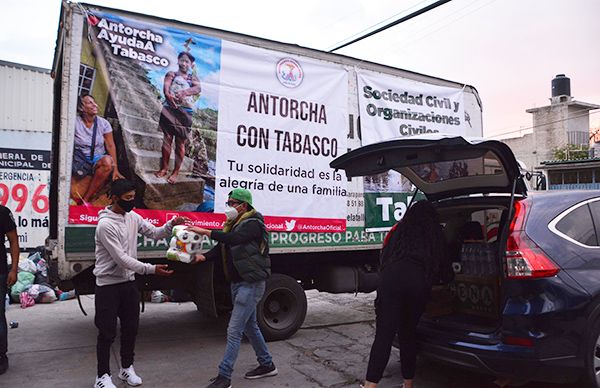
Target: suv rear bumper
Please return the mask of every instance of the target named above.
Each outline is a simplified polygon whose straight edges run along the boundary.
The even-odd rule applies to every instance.
[[[456,366],[487,373],[495,376],[558,383],[566,383],[575,381],[582,374],[582,369],[577,367],[580,362],[575,356],[567,356],[544,359],[538,359],[534,352],[514,352],[472,349],[467,347],[457,346],[452,348],[419,341],[419,355],[431,359]]]

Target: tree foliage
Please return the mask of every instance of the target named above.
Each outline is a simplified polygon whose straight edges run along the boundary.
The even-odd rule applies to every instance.
[[[567,146],[561,147],[557,147],[552,149],[554,159],[561,161],[571,160],[586,159],[589,157],[589,146],[584,145],[580,145],[568,144]]]

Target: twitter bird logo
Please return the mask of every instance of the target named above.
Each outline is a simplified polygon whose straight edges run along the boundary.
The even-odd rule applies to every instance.
[[[294,229],[296,222],[297,221],[293,219],[289,221],[286,220],[285,223],[286,227],[286,231],[292,231]]]

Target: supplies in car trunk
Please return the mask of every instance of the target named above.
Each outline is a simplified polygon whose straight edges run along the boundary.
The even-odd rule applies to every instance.
[[[499,313],[499,290],[498,277],[485,277],[457,274],[454,280],[450,285],[453,297],[454,312],[474,315],[491,318],[497,318]]]
[[[459,270],[455,272],[459,274],[472,276],[491,277],[496,276],[498,273],[497,251],[496,244],[490,244],[482,242],[469,242],[463,244],[461,249]]]
[[[432,287],[432,288],[429,300],[425,310],[424,315],[431,318],[451,314],[454,308],[453,305],[453,299],[454,297],[449,285],[436,285]]]
[[[453,301],[455,312],[476,315],[484,317],[497,318],[499,311],[499,271],[496,244],[490,244],[482,242],[469,242],[462,245],[460,257],[460,265],[454,267],[459,269],[455,275],[455,279],[449,286],[454,296]]]
[[[437,285],[432,288],[430,299],[425,311],[424,316],[431,318],[459,314],[475,316],[483,318],[497,318],[499,314],[499,271],[497,251],[497,245],[483,242],[467,242],[462,245],[459,258],[453,265],[455,272],[454,280],[446,285]]]

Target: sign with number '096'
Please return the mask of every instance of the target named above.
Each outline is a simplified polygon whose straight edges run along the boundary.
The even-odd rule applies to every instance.
[[[48,187],[50,175],[49,166],[49,151],[12,150],[9,152],[5,150],[0,153],[0,204],[9,208],[12,212],[16,222],[20,248],[33,248],[43,245],[48,234],[49,191]]]
[[[12,187],[4,183],[0,183],[0,204],[10,207],[9,204],[9,200],[17,205],[10,209],[16,214],[23,212],[27,205],[31,205],[31,209],[36,213],[41,214],[47,213],[49,209],[49,201],[47,193],[47,184],[42,184],[40,183],[34,186],[33,191],[25,183],[19,183],[12,185]]]
[[[5,171],[0,170],[0,174],[3,178],[0,184],[0,204],[4,205],[12,211],[17,227],[17,231],[19,238],[19,246],[22,248],[33,248],[43,245],[48,234],[48,226],[49,222],[48,215],[49,206],[48,187],[49,171],[29,171],[21,173],[13,171],[9,173]]]

